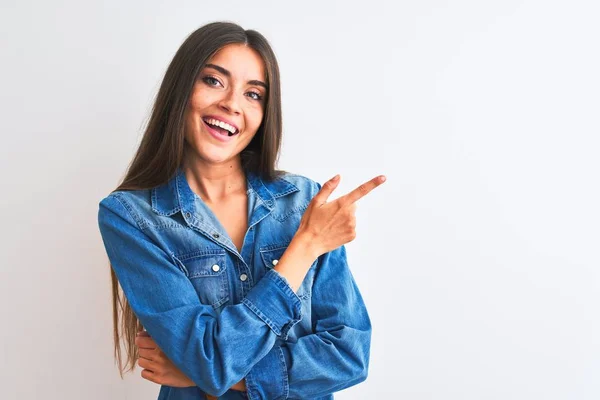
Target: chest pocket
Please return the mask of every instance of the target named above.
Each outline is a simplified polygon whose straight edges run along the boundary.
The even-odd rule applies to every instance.
[[[260,249],[260,253],[262,261],[266,270],[273,269],[278,263],[281,257],[287,248],[289,243],[277,244],[263,247]],[[315,263],[313,263],[297,293],[298,297],[302,300],[310,299],[311,295],[311,291],[314,274],[314,269]]]
[[[226,270],[226,255],[225,250],[218,250],[200,251],[174,256],[185,270],[199,297],[201,303],[212,306],[216,309],[225,303],[229,300],[229,291]]]

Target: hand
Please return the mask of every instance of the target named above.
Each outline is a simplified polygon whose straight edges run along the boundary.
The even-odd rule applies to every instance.
[[[146,331],[139,331],[135,340],[135,344],[138,348],[139,356],[138,365],[144,369],[141,374],[143,378],[158,384],[174,387],[185,387],[196,386],[196,384],[174,365],[170,359],[163,353],[155,342]],[[246,391],[245,378],[243,380],[234,385],[231,389],[239,391]],[[215,399],[217,398],[207,394],[207,400]]]
[[[355,213],[357,201],[385,182],[386,178],[382,175],[374,178],[345,195],[328,204],[327,200],[338,185],[340,180],[339,174],[335,177],[325,183],[320,191],[311,201],[301,220],[297,235],[304,236],[311,245],[315,258],[355,239],[356,235],[356,222]]]
[[[138,346],[139,355],[138,364],[143,369],[141,375],[143,378],[158,384],[174,387],[185,387],[196,386],[196,384],[190,379],[171,362],[146,331],[139,331],[135,340],[135,345]]]

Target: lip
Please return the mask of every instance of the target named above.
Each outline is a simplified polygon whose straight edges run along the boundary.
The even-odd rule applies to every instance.
[[[236,129],[236,134],[238,134],[240,130],[238,126],[236,124],[229,120],[225,118],[219,116],[211,115],[207,115],[201,118],[206,119],[215,119],[226,123],[232,126]]]
[[[222,142],[229,142],[235,138],[238,134],[232,136],[224,135],[214,129],[208,124],[203,120],[203,123],[207,129],[210,135],[214,137],[216,139]]]

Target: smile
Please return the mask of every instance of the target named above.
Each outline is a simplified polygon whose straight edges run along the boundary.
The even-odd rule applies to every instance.
[[[239,129],[233,125],[221,120],[217,119],[213,117],[203,117],[203,121],[212,128],[216,130],[216,131],[225,135],[232,136],[239,133]]]

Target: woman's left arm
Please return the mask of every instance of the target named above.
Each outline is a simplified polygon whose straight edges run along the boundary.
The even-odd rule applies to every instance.
[[[316,398],[350,387],[367,379],[370,352],[371,324],[363,299],[348,267],[345,246],[341,247],[320,257],[312,290],[312,302],[313,333],[299,338],[295,343],[287,342],[275,347],[261,360],[254,366],[246,377],[246,383],[249,400],[261,399]]]

